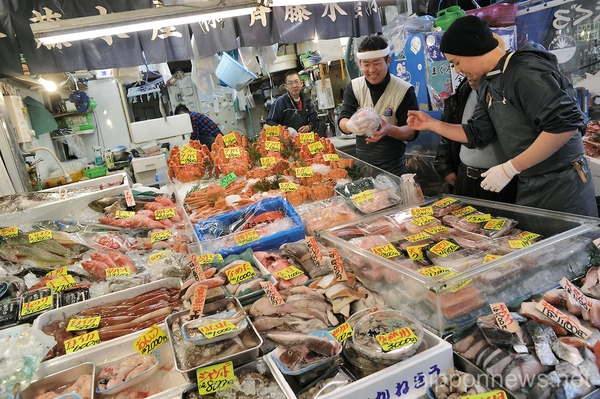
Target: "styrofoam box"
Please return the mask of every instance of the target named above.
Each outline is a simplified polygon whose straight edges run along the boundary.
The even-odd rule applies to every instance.
[[[122,194],[125,190],[130,188],[129,180],[124,172],[88,180],[84,180],[64,186],[54,187],[42,191],[45,192],[59,192],[62,190],[74,190],[92,187],[98,187],[104,183],[113,183],[122,181],[122,184],[72,197],[67,196],[65,199],[33,207],[25,211],[17,212],[7,215],[3,215],[0,224],[2,226],[18,225],[24,223],[28,223],[46,220],[55,220],[71,218],[82,210],[86,208],[89,203],[100,198]]]
[[[331,393],[318,397],[320,399],[391,397],[402,396],[403,399],[410,398],[427,398],[426,386],[438,377],[438,369],[440,374],[454,367],[452,345],[425,329],[423,339],[428,348],[405,360],[349,384]],[[270,363],[274,376],[282,387],[286,387],[285,392],[292,392],[283,375],[274,362],[271,352],[263,357]],[[396,394],[398,387],[402,387],[401,395]],[[384,392],[384,396],[379,396],[379,392]],[[404,393],[404,387],[407,387],[408,391]],[[290,398],[296,398],[295,394]]]
[[[590,170],[592,174],[595,190],[595,194],[596,196],[600,196],[600,159],[591,157],[589,157]]]
[[[96,373],[100,372],[104,365],[120,360],[137,353],[132,344],[146,331],[144,330],[127,336],[118,338],[74,353],[73,354],[52,359],[41,363],[37,369],[33,379],[34,381],[85,362],[90,362],[95,363]],[[182,391],[188,386],[189,382],[185,380],[183,374],[177,371],[174,365],[174,360],[169,347],[168,343],[164,343],[156,349],[159,355],[161,368],[167,365],[172,368],[158,382],[155,373],[148,381],[153,381],[160,385],[162,391],[156,392],[147,398],[159,398],[163,399],[180,398]],[[157,325],[166,333],[166,325],[162,323]],[[144,381],[139,383],[144,386]]]
[[[181,288],[181,280],[177,278],[166,278],[113,293],[94,298],[62,307],[43,313],[34,320],[33,327],[41,330],[45,326],[53,322],[68,319],[73,315],[85,309],[132,298],[150,291],[161,288]],[[134,335],[139,336],[139,332],[135,332],[121,337],[69,354],[61,356],[55,359],[74,357],[78,357],[83,352],[110,344],[115,341]]]

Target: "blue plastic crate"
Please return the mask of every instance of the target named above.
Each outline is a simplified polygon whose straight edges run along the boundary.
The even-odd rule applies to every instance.
[[[296,212],[291,204],[284,197],[274,197],[262,200],[241,209],[199,222],[194,225],[195,232],[200,242],[202,252],[211,252],[218,253],[225,257],[232,254],[237,254],[242,252],[248,248],[252,248],[253,251],[264,251],[278,248],[282,243],[298,241],[304,237],[304,229],[302,221],[300,217]],[[295,227],[263,237],[258,240],[240,246],[236,245],[225,248],[215,248],[219,245],[219,240],[223,240],[226,236],[215,238],[211,235],[207,234],[211,228],[219,228],[219,226],[227,226],[239,220],[247,213],[253,213],[258,209],[269,211],[273,211],[282,210],[285,216],[291,218]]]

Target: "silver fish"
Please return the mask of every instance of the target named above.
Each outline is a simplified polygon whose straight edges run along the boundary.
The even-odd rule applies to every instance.
[[[540,326],[548,338],[551,348],[554,353],[558,358],[568,362],[574,366],[577,366],[583,362],[583,358],[579,352],[574,346],[566,344],[558,340],[558,339],[554,331],[550,326],[541,324]]]
[[[600,385],[600,373],[597,365],[596,364],[596,359],[593,352],[585,347],[581,347],[583,348],[578,348],[584,360],[578,367],[584,377],[593,385],[599,387]]]
[[[527,331],[533,340],[536,353],[542,365],[551,366],[558,364],[559,360],[555,357],[552,351],[548,338],[546,334],[539,324],[532,320],[530,320],[524,325]]]

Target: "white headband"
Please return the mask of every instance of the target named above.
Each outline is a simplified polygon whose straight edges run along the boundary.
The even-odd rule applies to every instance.
[[[357,58],[360,60],[372,59],[385,57],[386,56],[390,54],[390,50],[389,46],[384,49],[370,51],[360,52],[357,53]]]

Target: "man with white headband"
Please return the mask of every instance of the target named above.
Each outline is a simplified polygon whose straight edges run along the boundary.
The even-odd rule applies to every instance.
[[[388,69],[390,62],[390,50],[386,41],[380,34],[375,34],[366,37],[359,45],[357,56],[359,61],[363,76],[353,79],[346,87],[342,108],[338,122],[341,131],[347,134],[356,133],[356,156],[361,160],[399,176],[405,173],[405,157],[406,141],[414,140],[418,136],[418,132],[406,126],[407,110],[418,110],[418,105],[416,95],[412,85],[395,76],[391,75]],[[366,110],[372,107],[379,117],[376,124],[371,123],[372,117],[368,124],[365,118],[359,118],[363,111],[356,112],[360,109]]]

